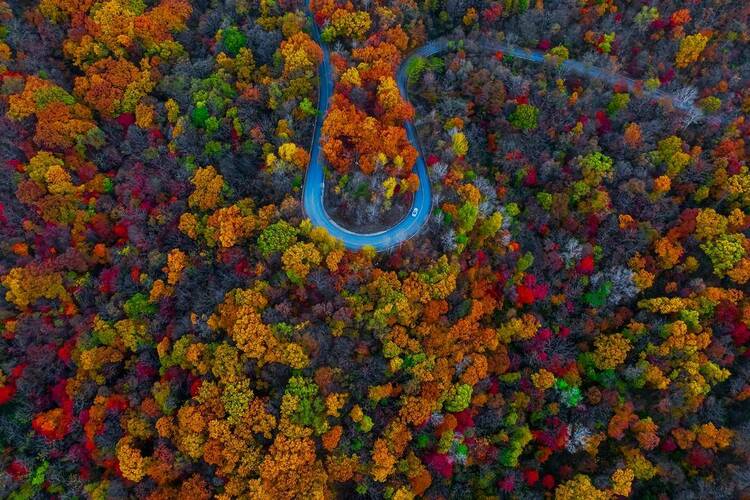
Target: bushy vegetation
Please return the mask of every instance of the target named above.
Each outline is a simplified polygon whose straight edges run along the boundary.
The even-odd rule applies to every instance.
[[[204,2],[181,0],[0,1],[0,498],[436,498],[741,498],[748,494],[750,449],[750,227],[748,9],[742,2],[504,1],[398,1],[276,0]],[[355,230],[383,229],[407,214],[420,182],[412,170],[419,153],[403,128],[404,119],[415,122],[431,180],[433,211],[422,233],[388,253],[349,249],[306,219],[300,199],[315,122],[321,49],[310,35],[313,22],[330,48],[336,88],[321,130],[329,211],[339,222]],[[396,86],[396,71],[409,52],[438,37],[450,40],[449,51],[409,63],[407,97]],[[537,65],[485,48],[489,41],[542,51],[545,62]],[[635,85],[567,70],[566,60],[634,80]]]

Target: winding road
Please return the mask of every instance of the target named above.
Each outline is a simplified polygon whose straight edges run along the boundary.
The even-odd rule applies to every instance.
[[[419,178],[419,186],[407,215],[396,224],[388,229],[372,233],[359,233],[346,229],[334,221],[325,210],[324,201],[325,188],[323,152],[321,146],[321,132],[334,86],[329,47],[322,41],[320,29],[314,21],[308,3],[308,11],[313,37],[323,50],[323,59],[319,67],[319,80],[318,113],[310,153],[310,162],[306,174],[302,197],[304,210],[314,225],[323,227],[333,236],[342,241],[346,248],[357,250],[368,245],[378,251],[385,251],[416,235],[427,221],[431,212],[431,187],[419,140],[414,124],[409,120],[404,123],[408,138],[419,154],[414,168]],[[641,87],[642,82],[573,60],[566,60],[561,65],[561,70],[601,80],[609,84],[626,87],[631,92]],[[397,73],[397,83],[402,96],[408,97],[406,70],[413,59],[419,57],[428,57],[449,50],[453,45],[446,39],[436,39],[413,51],[401,64]],[[488,41],[480,48],[489,52],[501,52],[505,55],[537,63],[544,63],[547,59],[542,51],[524,49],[500,42]],[[669,101],[675,107],[683,111],[701,114],[692,102],[686,103],[672,95],[660,90],[643,93],[656,101]]]

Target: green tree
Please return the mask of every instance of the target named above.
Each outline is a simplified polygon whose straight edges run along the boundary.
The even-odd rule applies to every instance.
[[[503,222],[503,218],[501,212],[494,212],[491,216],[485,219],[482,223],[480,227],[480,233],[482,237],[489,237],[494,236],[501,227]]]
[[[313,116],[317,115],[318,110],[314,106],[312,102],[311,102],[309,98],[305,97],[299,104],[299,108],[305,113],[309,115]]]
[[[536,129],[538,126],[539,109],[534,106],[529,104],[520,104],[513,112],[510,116],[510,123],[516,128],[525,131],[530,131]]]
[[[245,47],[247,40],[246,35],[237,28],[233,26],[223,31],[221,36],[223,45],[227,52],[232,56],[236,56],[241,48]]]
[[[205,125],[209,117],[209,112],[204,103],[198,103],[191,113],[191,120],[194,126],[198,128],[203,128]]]
[[[458,212],[460,223],[459,230],[465,233],[467,233],[472,230],[476,222],[479,210],[477,206],[469,202],[465,202],[461,207]]]
[[[269,226],[263,230],[258,238],[257,243],[259,249],[264,256],[268,256],[276,252],[284,250],[297,242],[297,229],[282,220]]]
[[[148,301],[148,299],[146,295],[140,292],[138,292],[125,302],[123,309],[128,317],[134,319],[139,319],[145,316],[154,314],[156,310],[156,306]]]
[[[582,172],[589,185],[596,185],[600,183],[604,177],[609,176],[613,170],[613,159],[599,152],[595,152],[589,154],[582,158],[581,162]]]
[[[294,398],[298,403],[297,408],[291,416],[292,422],[315,429],[316,433],[319,435],[323,433],[329,428],[325,416],[325,405],[319,394],[319,388],[312,380],[306,379],[298,376],[290,377],[285,393]]]
[[[470,403],[472,394],[472,386],[465,384],[459,384],[451,388],[448,394],[448,396],[444,404],[445,410],[451,412],[458,412],[462,411],[468,407]]]
[[[417,82],[421,76],[423,72],[427,67],[427,60],[423,57],[415,56],[409,60],[406,70],[407,77],[410,84]]]
[[[615,93],[612,97],[608,105],[607,109],[607,113],[611,116],[615,115],[619,111],[626,108],[630,101],[630,95],[627,93]]]
[[[712,262],[714,272],[718,277],[723,277],[725,273],[733,268],[745,255],[745,250],[743,244],[745,237],[740,234],[724,234],[714,240],[707,241],[700,246]]]

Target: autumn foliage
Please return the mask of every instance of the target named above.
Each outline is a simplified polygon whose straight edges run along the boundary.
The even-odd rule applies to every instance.
[[[313,0],[190,2],[184,0],[0,1],[0,498],[188,499],[413,498],[746,498],[748,491],[750,371],[750,141],[747,7],[741,2],[492,1],[440,2]],[[386,252],[349,248],[306,218],[301,196],[318,118],[325,164],[325,207],[336,222],[355,232],[381,232],[409,215],[421,182],[413,167],[422,153],[433,203],[421,233]],[[325,118],[316,107],[323,50],[315,41],[314,26],[330,52],[334,92]],[[404,65],[405,87],[400,89],[397,72],[411,51],[435,39],[446,40],[446,50]],[[539,62],[484,48],[490,40],[534,51]],[[407,139],[405,122],[413,122],[421,147]]]

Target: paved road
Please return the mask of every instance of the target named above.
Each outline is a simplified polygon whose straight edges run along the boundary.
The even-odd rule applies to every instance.
[[[383,231],[372,233],[357,233],[344,228],[335,222],[327,213],[324,206],[325,185],[323,168],[324,160],[320,138],[324,118],[327,112],[334,85],[329,46],[322,41],[319,26],[312,20],[312,33],[315,40],[322,48],[323,60],[319,67],[319,82],[318,114],[315,126],[310,154],[310,163],[307,170],[303,192],[303,208],[314,225],[326,228],[330,234],[342,241],[347,248],[354,249],[370,246],[379,251],[387,250],[416,235],[429,218],[431,210],[431,187],[419,140],[413,123],[408,121],[404,123],[409,140],[419,153],[414,169],[419,177],[419,186],[407,215],[395,225]],[[573,60],[567,60],[562,63],[562,70],[601,80],[613,85],[625,86],[632,92],[641,86],[639,81]],[[411,60],[417,57],[428,57],[451,49],[452,43],[445,39],[436,39],[413,51],[400,65],[397,75],[397,83],[402,96],[408,97],[406,71]],[[544,53],[540,51],[524,49],[499,42],[488,41],[480,48],[489,52],[501,52],[505,55],[541,64],[546,61]],[[660,90],[645,93],[654,100],[670,100],[674,106],[687,112],[700,113],[693,103],[685,103]]]
[[[324,161],[320,138],[324,118],[327,112],[334,85],[329,48],[321,39],[319,27],[312,21],[313,37],[323,50],[323,60],[319,67],[319,82],[318,114],[310,154],[311,159],[307,170],[303,192],[303,205],[306,213],[314,225],[326,228],[330,234],[342,241],[347,248],[358,249],[369,245],[380,251],[386,250],[417,234],[429,218],[431,206],[430,183],[414,125],[410,122],[405,123],[409,141],[417,148],[419,155],[414,168],[419,177],[419,188],[415,194],[412,205],[406,217],[389,229],[374,233],[357,233],[344,228],[335,222],[327,213],[324,206],[324,197],[325,189],[323,167]],[[405,70],[408,59],[400,66],[398,82],[402,95],[406,95],[406,85]],[[427,45],[419,49],[426,54],[430,52]]]

